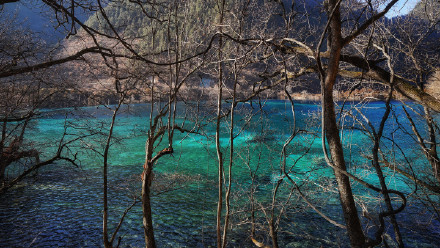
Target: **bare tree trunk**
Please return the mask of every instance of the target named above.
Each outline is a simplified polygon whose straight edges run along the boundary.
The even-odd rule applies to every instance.
[[[126,93],[120,90],[121,88],[120,81],[115,78],[115,88],[116,92],[119,96],[118,104],[113,111],[112,118],[103,154],[103,242],[105,248],[112,248],[116,236],[120,228],[127,213],[131,208],[130,206],[122,216],[118,225],[117,226],[110,239],[109,240],[108,225],[108,166],[109,168],[108,160],[111,143],[113,136],[114,129],[118,112],[124,102],[126,98]],[[120,238],[118,243],[116,247],[119,247]],[[114,60],[117,69],[116,60]],[[137,202],[135,202],[132,206]]]
[[[365,242],[365,237],[363,233],[355,204],[350,182],[348,177],[339,171],[346,171],[346,166],[344,158],[343,151],[336,122],[332,93],[327,91],[326,97],[324,97],[324,117],[326,137],[328,141],[329,149],[331,153],[332,163],[335,168],[334,173],[337,181],[341,204],[348,233],[352,247],[362,247]]]
[[[217,247],[220,248],[222,247],[221,232],[221,219],[223,200],[223,160],[220,143],[220,123],[221,117],[222,85],[222,77],[220,73],[219,86],[218,101],[217,110],[217,114],[216,137],[216,146],[218,161],[218,193],[217,216],[216,228],[217,236]]]
[[[430,110],[425,106],[423,106],[424,112],[424,116],[428,128],[429,142],[429,148],[422,144],[424,140],[420,138],[419,139],[420,144],[432,168],[433,174],[439,184],[440,182],[440,160],[437,153],[437,144],[433,119]],[[426,74],[425,76],[421,66],[417,60],[415,54],[411,53],[410,57],[414,65],[418,72],[417,77],[417,86],[421,91],[425,92]],[[413,125],[413,129],[416,129],[415,125]]]
[[[380,141],[382,137],[386,122],[388,118],[391,111],[390,101],[391,101],[394,89],[394,70],[391,63],[391,58],[385,49],[381,48],[384,55],[387,59],[387,63],[390,71],[390,83],[391,87],[385,104],[386,106],[386,110],[381,120],[378,132],[376,133],[373,126],[371,126],[373,132],[374,140],[374,145],[372,151],[373,159],[372,163],[380,182],[383,197],[386,204],[387,210],[390,215],[390,221],[394,229],[395,237],[399,247],[404,247],[403,241],[394,211],[384,175],[379,163],[379,155]]]
[[[365,237],[360,222],[353,195],[349,178],[341,172],[346,171],[346,166],[344,158],[343,149],[339,134],[339,130],[337,125],[333,99],[333,89],[339,69],[340,56],[342,47],[341,24],[340,12],[337,0],[329,0],[328,12],[333,14],[328,16],[330,19],[329,28],[328,47],[330,51],[330,57],[328,62],[328,66],[325,77],[321,79],[322,97],[323,127],[330,151],[335,177],[338,185],[338,189],[343,212],[348,234],[350,241],[352,247],[362,247],[365,243]]]
[[[216,135],[216,148],[218,160],[218,192],[217,215],[216,227],[217,237],[217,247],[220,248],[222,247],[221,222],[221,217],[223,201],[223,160],[220,143],[220,123],[221,119],[222,91],[222,74],[221,76],[222,71],[220,70],[219,82],[218,85],[219,87],[217,108],[217,112]]]
[[[229,156],[228,175],[228,184],[225,196],[225,205],[226,209],[224,227],[223,232],[222,243],[222,247],[225,248],[226,246],[227,240],[227,236],[230,214],[230,198],[232,183],[232,171],[234,155],[234,123],[236,100],[236,88],[237,82],[236,67],[235,70],[235,80],[233,88],[233,97],[230,112],[231,110],[231,117],[230,122],[231,120],[230,129],[230,152]]]
[[[111,248],[112,246],[113,245],[109,242],[108,231],[108,155],[110,146],[110,142],[113,135],[113,130],[117,112],[121,103],[121,101],[116,109],[115,109],[113,114],[109,132],[103,156],[104,161],[103,162],[104,167],[103,170],[103,237],[104,247],[107,248]]]
[[[219,38],[218,59],[219,57],[218,70],[219,75],[218,82],[218,95],[217,110],[216,133],[216,148],[218,160],[218,193],[217,216],[216,226],[217,240],[217,247],[222,248],[223,246],[222,242],[221,225],[223,198],[223,170],[224,172],[223,163],[223,158],[221,150],[220,139],[220,128],[222,105],[222,100],[223,78],[223,69],[222,56],[223,40],[221,36]],[[226,1],[222,0],[219,3],[220,10],[219,16],[220,32],[222,32],[221,26],[223,22],[223,14],[225,2]]]
[[[104,165],[103,172],[103,235],[104,247],[107,248],[111,248],[113,244],[109,241],[108,230],[108,156],[110,147],[110,143],[113,136],[113,131],[117,113],[123,101],[123,100],[124,99],[120,100],[118,105],[114,111],[112,116],[112,120],[110,126],[109,135],[108,133],[106,145],[104,150],[103,159],[104,159],[103,164]]]
[[[3,159],[0,155],[0,188],[4,185],[5,175],[6,166],[3,162]]]
[[[150,189],[152,177],[152,164],[147,161],[145,166],[146,168],[144,171],[142,183],[142,200],[143,218],[143,222],[145,242],[145,248],[156,248],[152,218],[151,206],[150,195]]]
[[[272,214],[272,218],[270,220],[269,227],[269,231],[272,241],[272,248],[278,248],[278,238],[274,221],[274,217]]]
[[[154,139],[150,136],[154,135],[154,128],[149,130],[148,137],[145,148],[146,152],[146,160],[144,166],[144,170],[142,176],[142,202],[143,218],[143,222],[145,245],[146,248],[154,248],[156,247],[154,234],[154,230],[152,220],[151,202],[150,195],[150,189],[153,178],[153,160]]]
[[[434,176],[439,184],[440,184],[440,160],[437,153],[437,144],[434,125],[431,113],[427,107],[424,107],[425,117],[427,123],[429,136],[430,146],[427,152],[427,156],[432,168]]]
[[[269,232],[272,242],[272,247],[274,248],[278,248],[278,237],[277,228],[275,222],[275,208],[276,196],[279,188],[282,182],[282,180],[278,180],[278,181],[273,194],[271,210],[270,216],[268,221],[269,227]]]
[[[391,199],[389,195],[388,190],[382,170],[379,163],[379,155],[380,140],[382,136],[386,121],[388,118],[391,109],[390,105],[390,101],[392,97],[392,93],[393,89],[391,89],[389,96],[386,102],[386,111],[383,117],[377,134],[374,134],[374,146],[372,150],[373,158],[372,164],[376,171],[381,186],[382,192],[387,209],[388,212],[391,213],[390,218],[391,223],[393,226],[395,237],[399,247],[404,247],[403,241],[397,221],[392,204]]]

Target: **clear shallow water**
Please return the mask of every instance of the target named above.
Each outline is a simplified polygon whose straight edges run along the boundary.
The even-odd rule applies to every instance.
[[[61,162],[41,169],[37,175],[0,197],[0,247],[100,247],[102,243],[101,227],[102,223],[102,157],[81,147],[87,146],[99,150],[105,138],[97,136],[75,143],[71,150],[79,152],[82,167],[76,168]],[[156,166],[156,193],[169,190],[172,184],[178,189],[153,196],[153,206],[155,233],[160,247],[206,247],[215,245],[215,214],[217,193],[216,182],[217,166],[214,139],[214,127],[208,126],[201,131],[205,136],[176,134],[174,155],[161,159]],[[236,213],[232,220],[234,227],[230,241],[230,246],[250,247],[250,224],[240,222],[249,217],[249,189],[254,185],[256,198],[261,205],[269,204],[274,185],[280,173],[280,155],[282,144],[289,137],[292,126],[290,107],[285,101],[270,101],[263,108],[263,113],[249,105],[242,105],[239,109],[236,132],[241,130],[242,119],[250,112],[257,113],[251,122],[234,141],[237,153],[235,157],[232,206]],[[144,150],[148,111],[148,105],[131,105],[129,111],[119,114],[115,131],[120,142],[113,144],[110,154],[110,223],[114,227],[125,208],[133,202],[132,194],[139,194]],[[302,186],[302,190],[330,216],[342,223],[340,208],[332,172],[324,163],[320,139],[312,133],[297,136],[289,148],[287,164],[293,168],[291,175]],[[347,242],[343,230],[333,227],[313,211],[295,194],[291,199],[289,207],[281,222],[280,241],[283,247],[319,247],[346,246]],[[35,122],[29,134],[34,145],[45,150],[48,157],[63,132],[65,123],[75,123],[75,129],[68,128],[70,139],[89,132],[88,127],[96,128],[102,125],[104,132],[110,123],[110,112],[101,107],[75,109],[47,110],[44,116]],[[403,213],[398,215],[405,241],[409,247],[435,247],[440,233],[440,225],[421,204],[411,198],[410,203]],[[371,183],[378,184],[367,159],[360,155],[369,153],[372,143],[362,132],[345,129],[343,137],[347,161],[352,171]],[[119,234],[123,236],[122,247],[143,247],[141,208],[138,203],[129,213]],[[296,103],[298,128],[314,132],[319,130],[319,119],[314,119],[309,116],[319,117],[319,107],[312,103]],[[423,163],[423,158],[410,139],[396,128],[397,124],[391,120],[387,123],[387,136],[392,134],[414,164]],[[377,194],[355,184],[355,190],[374,215]],[[377,126],[383,112],[383,103],[370,103],[364,113]],[[414,189],[403,180],[395,177],[389,171],[387,179],[390,187],[409,193]],[[279,194],[280,203],[287,199],[291,184],[284,183]],[[227,156],[228,137],[226,133],[222,139],[225,157]],[[247,163],[256,175],[253,185]],[[258,231],[258,237],[264,240],[265,229]],[[256,220],[264,224],[264,216],[260,214]],[[344,123],[347,127],[354,125],[348,118]],[[396,106],[396,115],[402,115],[402,111]],[[418,168],[426,170],[426,164],[421,164]],[[73,113],[66,118],[65,110]],[[385,146],[393,146],[385,141]],[[354,107],[348,104],[345,109]]]

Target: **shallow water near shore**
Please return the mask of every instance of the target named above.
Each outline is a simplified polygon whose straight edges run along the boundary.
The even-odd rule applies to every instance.
[[[81,162],[78,168],[64,162],[58,162],[41,169],[34,175],[0,197],[0,247],[102,247],[102,157],[90,150],[102,151],[104,136],[94,135],[76,143],[71,147],[73,153],[77,152]],[[173,155],[161,158],[155,166],[155,176],[153,195],[153,217],[158,247],[215,247],[215,227],[217,195],[217,164],[214,139],[215,130],[211,123],[199,130],[199,134],[175,134]],[[251,247],[250,230],[249,190],[254,188],[257,201],[262,207],[270,203],[274,186],[281,175],[280,159],[282,146],[290,135],[294,124],[289,103],[285,101],[268,101],[263,106],[246,104],[238,106],[235,132],[241,134],[234,139],[235,150],[232,189],[232,229],[228,243],[230,247]],[[338,222],[344,223],[331,169],[325,165],[320,138],[320,109],[317,104],[309,102],[295,103],[297,129],[310,131],[296,136],[288,149],[287,166],[292,169],[290,174],[309,198],[321,206],[320,210]],[[118,116],[115,129],[116,137],[110,151],[109,182],[110,228],[114,228],[125,209],[134,202],[133,196],[139,195],[149,110],[148,104],[127,105]],[[289,204],[280,221],[279,236],[281,247],[348,247],[348,242],[344,230],[330,224],[308,207],[298,195],[294,193],[289,199]],[[111,119],[111,112],[103,107],[86,107],[75,109],[44,110],[42,116],[34,122],[28,134],[34,146],[44,150],[42,158],[49,157],[67,126],[68,138],[73,139],[79,134],[85,134],[101,127],[105,134]],[[411,197],[415,187],[385,167],[388,187],[404,192],[408,197],[408,204],[404,211],[397,216],[404,240],[408,247],[437,247],[440,234],[440,222],[419,201]],[[346,127],[341,135],[345,146],[346,158],[350,171],[375,185],[379,184],[366,154],[371,150],[372,142],[364,133],[347,127],[357,126],[348,118],[340,123]],[[414,172],[426,170],[427,164],[414,142],[398,128],[398,123],[390,119],[387,123],[385,135],[393,138],[414,166]],[[119,234],[122,238],[121,247],[140,247],[144,245],[140,202],[129,211]],[[371,220],[363,217],[364,225],[374,226],[374,218],[378,206],[376,193],[367,190],[357,183],[353,183],[357,198],[369,212]],[[374,102],[363,106],[363,112],[376,127],[382,118],[384,103]],[[269,244],[264,215],[260,212],[256,219],[260,227],[257,231],[257,237]],[[292,187],[286,180],[279,192],[279,204],[286,202]],[[228,125],[224,123],[222,141],[224,156],[228,157],[229,141],[227,131]],[[399,103],[395,103],[394,112],[396,116],[403,115]],[[191,127],[196,120],[186,120],[185,125]],[[343,109],[353,108],[357,103],[349,103]],[[396,152],[395,160],[399,162],[404,159]],[[384,146],[389,148],[394,146],[385,139]],[[373,226],[367,233],[373,235],[375,230]],[[438,196],[432,196],[431,201],[439,201]],[[206,107],[205,115],[209,117],[210,110]],[[250,176],[251,172],[256,174],[253,182]],[[252,121],[247,121],[252,113]],[[402,125],[408,125],[401,119]]]

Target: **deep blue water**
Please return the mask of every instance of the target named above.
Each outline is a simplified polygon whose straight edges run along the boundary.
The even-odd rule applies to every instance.
[[[0,197],[0,247],[102,247],[102,157],[92,150],[102,152],[105,136],[96,135],[71,144],[71,153],[77,153],[81,163],[78,168],[61,161],[41,169],[38,173]],[[217,195],[217,164],[214,139],[214,127],[209,123],[198,130],[199,134],[176,134],[174,141],[174,155],[161,158],[155,167],[156,176],[153,203],[155,233],[159,247],[207,247],[215,245],[215,215]],[[233,223],[229,247],[250,247],[250,221],[249,191],[253,187],[258,209],[270,206],[274,186],[280,175],[280,161],[282,145],[289,136],[294,124],[289,103],[284,101],[269,101],[262,105],[255,103],[238,105],[235,133],[239,133],[234,142],[236,154],[234,158],[232,194]],[[320,139],[320,107],[315,103],[299,102],[295,104],[296,116],[296,128],[308,132],[297,135],[288,148],[287,166],[292,168],[291,176],[301,187],[302,192],[324,212],[339,222],[343,222],[332,170],[325,164]],[[133,195],[139,195],[149,110],[148,104],[127,105],[118,116],[115,137],[110,153],[110,211],[111,227],[115,226],[124,210],[133,202]],[[348,243],[344,231],[328,223],[307,206],[294,190],[290,198],[291,186],[286,180],[279,191],[277,204],[289,203],[280,220],[279,234],[282,247],[346,247]],[[50,157],[64,131],[68,131],[67,140],[101,129],[104,134],[110,124],[111,111],[101,106],[72,109],[42,110],[42,116],[34,122],[27,134],[30,143],[42,151],[42,157]],[[433,215],[428,202],[417,199],[421,194],[414,194],[414,187],[408,180],[388,169],[384,169],[389,187],[403,191],[408,196],[408,207],[397,216],[407,247],[437,247],[440,233],[440,226],[438,216]],[[395,163],[403,168],[410,162],[415,173],[426,174],[429,181],[429,166],[412,138],[404,129],[411,131],[401,109],[401,104],[396,102],[393,106],[393,117],[387,122],[385,136],[394,140],[395,144],[384,138],[383,149]],[[372,145],[371,141],[349,115],[339,115],[347,163],[351,172],[371,183],[379,185],[368,158]],[[129,213],[119,234],[123,236],[122,247],[143,247],[141,208],[139,202]],[[354,191],[359,202],[358,209],[366,208],[374,218],[383,204],[378,202],[378,194],[354,183]],[[373,102],[362,106],[358,103],[351,103],[344,106],[345,112],[349,110],[361,119],[354,107],[360,109],[377,129],[384,110],[382,102]],[[260,210],[257,214],[257,237],[269,243],[264,213]],[[214,108],[205,104],[200,106],[199,123],[206,123],[213,115]],[[224,156],[228,158],[228,123],[224,122],[222,141]],[[196,121],[188,111],[185,126],[192,127]],[[361,218],[366,227],[374,225],[374,219]],[[21,168],[17,165],[10,168],[10,175]],[[439,196],[431,196],[431,200],[438,206]],[[182,115],[189,108],[178,106]],[[422,127],[423,123],[419,117],[416,122]],[[252,184],[250,173],[256,174]],[[373,226],[368,233],[375,232]],[[406,158],[398,150],[404,151]],[[392,236],[391,226],[388,233]]]

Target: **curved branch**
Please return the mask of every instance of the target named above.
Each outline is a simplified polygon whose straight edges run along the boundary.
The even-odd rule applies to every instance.
[[[15,68],[1,72],[0,73],[0,78],[3,78],[12,76],[25,73],[37,71],[43,69],[49,68],[49,67],[65,63],[71,61],[79,59],[82,56],[88,53],[95,53],[99,52],[98,47],[91,47],[82,50],[70,56],[63,58],[46,62],[38,64],[23,67]]]
[[[419,103],[420,104],[429,108],[436,112],[440,112],[440,101],[437,99],[414,86],[401,77],[394,75],[394,78],[393,78],[395,90],[404,96]],[[371,64],[366,60],[362,58],[356,56],[346,55],[341,55],[341,61],[349,63],[353,65],[366,71],[367,72],[352,72],[352,77],[360,77],[364,75],[370,78],[378,81],[386,85],[390,85],[391,73],[378,66]]]
[[[374,15],[369,19],[362,24],[358,29],[348,36],[343,39],[343,43],[342,46],[346,46],[347,45],[364,31],[371,25],[376,21],[384,16],[399,0],[392,0],[384,9],[384,10]]]

